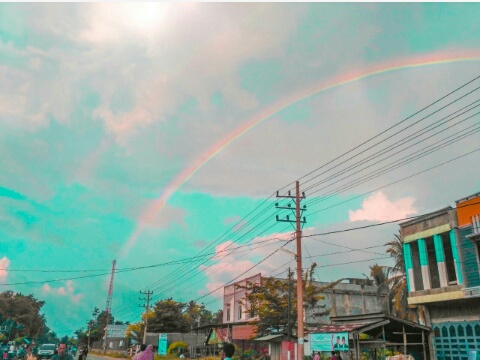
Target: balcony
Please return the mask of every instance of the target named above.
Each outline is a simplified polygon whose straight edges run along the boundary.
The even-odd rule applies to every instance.
[[[409,305],[417,305],[435,302],[439,302],[455,300],[462,299],[466,297],[463,285],[454,285],[452,286],[423,290],[412,292],[409,293],[408,302]]]

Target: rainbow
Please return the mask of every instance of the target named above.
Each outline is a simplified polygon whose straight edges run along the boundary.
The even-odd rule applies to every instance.
[[[166,187],[161,196],[147,205],[141,213],[137,220],[137,226],[129,238],[123,250],[123,254],[127,254],[137,240],[142,231],[152,222],[155,216],[163,207],[171,196],[200,169],[210,160],[226,147],[240,137],[274,115],[298,102],[328,90],[342,86],[373,76],[405,69],[460,62],[473,61],[480,61],[480,51],[473,50],[454,53],[437,53],[399,59],[374,65],[365,69],[350,71],[323,83],[310,86],[297,93],[270,105],[254,116],[224,138],[219,141],[209,149],[190,166],[179,173]]]

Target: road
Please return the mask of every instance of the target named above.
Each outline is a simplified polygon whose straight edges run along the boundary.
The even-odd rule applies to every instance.
[[[104,356],[91,354],[89,353],[87,357],[87,360],[107,360],[105,359],[112,360],[120,360],[122,359],[116,358],[112,358]],[[76,360],[79,358],[77,357],[74,359]]]

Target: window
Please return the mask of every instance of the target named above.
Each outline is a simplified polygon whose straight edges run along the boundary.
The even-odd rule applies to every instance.
[[[477,260],[480,259],[480,241],[476,241],[475,243],[477,251]]]
[[[440,281],[438,267],[437,260],[435,252],[433,237],[425,238],[427,252],[429,272],[430,276],[431,286],[433,288],[440,288]]]
[[[450,237],[448,232],[441,234],[442,240],[443,250],[444,248],[445,263],[447,275],[447,279],[448,285],[453,285],[457,284],[457,279],[455,265],[451,246]]]
[[[237,319],[240,320],[242,319],[242,315],[243,311],[241,303],[238,307],[238,314]]]
[[[423,284],[422,273],[420,263],[418,244],[418,242],[416,241],[411,243],[411,254],[413,270],[414,279],[414,286],[416,291],[423,290],[424,290]]]
[[[227,305],[226,312],[226,321],[231,321],[231,310],[229,305]]]
[[[250,311],[250,318],[254,318],[256,315],[255,307],[252,305],[251,304]]]

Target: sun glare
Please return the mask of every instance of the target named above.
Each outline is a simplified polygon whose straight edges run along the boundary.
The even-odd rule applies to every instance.
[[[159,28],[163,19],[165,4],[156,2],[143,2],[137,3],[132,2],[132,3],[122,3],[123,15],[126,23],[137,30],[142,31],[151,31]]]

